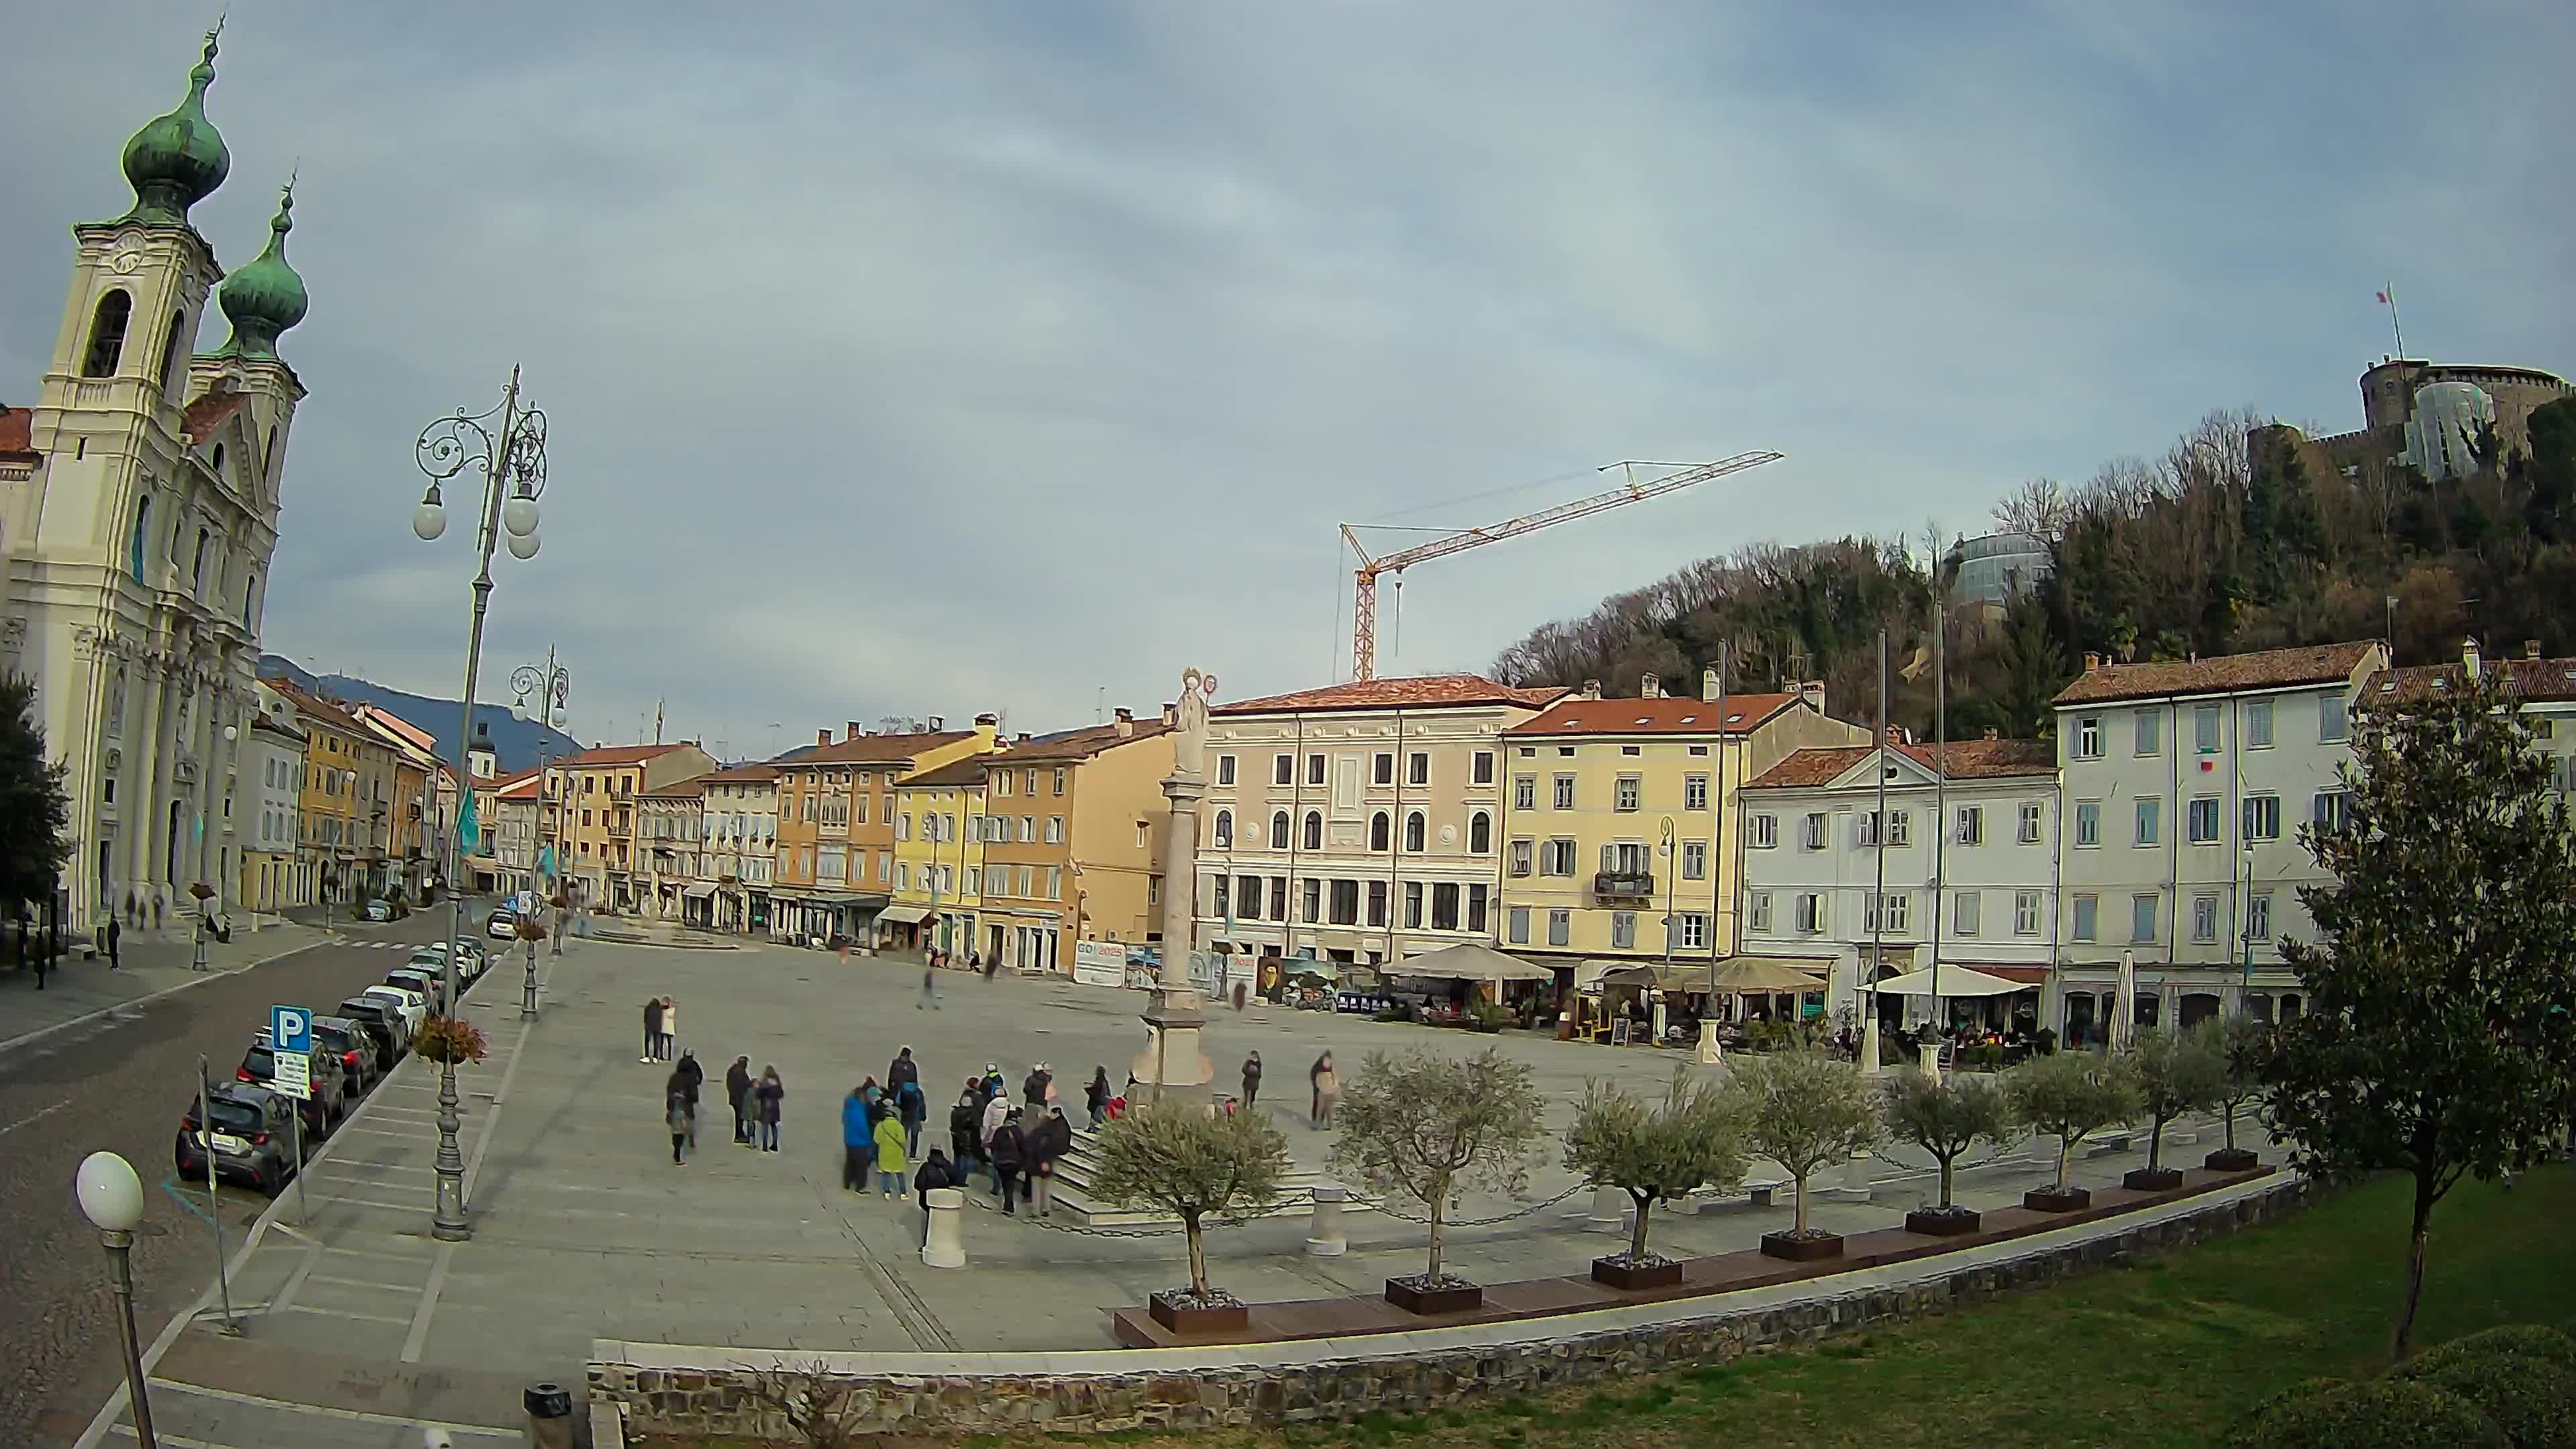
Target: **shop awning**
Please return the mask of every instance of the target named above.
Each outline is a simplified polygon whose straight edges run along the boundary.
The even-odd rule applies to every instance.
[[[1498,980],[1553,980],[1554,970],[1475,943],[1461,943],[1380,967],[1387,975],[1475,981]]]
[[[717,889],[716,882],[699,882],[685,886],[683,892],[684,897],[690,899],[703,899],[711,897]]]
[[[877,917],[878,923],[902,925],[919,924],[931,918],[932,912],[926,908],[915,906],[894,906],[881,911]]]
[[[2024,984],[1963,967],[1944,967],[1938,974],[1939,995],[1943,997],[1981,997],[2008,994],[2028,989]],[[1883,979],[1875,983],[1874,989],[1880,993],[1910,996],[1930,996],[1934,994],[1933,971],[1921,970]]]
[[[1716,994],[1809,992],[1824,989],[1824,981],[1831,964],[1829,959],[1736,955],[1718,962],[1714,976]],[[1705,977],[1698,989],[1708,989]]]
[[[1596,984],[1607,987],[1624,987],[1682,992],[1705,991],[1709,982],[1705,967],[1696,970],[1683,966],[1664,967],[1654,963],[1619,963],[1600,973]],[[1607,962],[1593,961],[1589,965],[1611,965]]]

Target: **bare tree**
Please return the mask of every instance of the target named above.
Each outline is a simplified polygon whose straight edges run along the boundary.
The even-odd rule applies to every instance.
[[[868,1416],[869,1398],[858,1393],[856,1384],[834,1379],[826,1363],[819,1359],[795,1363],[782,1363],[752,1372],[745,1390],[775,1427],[784,1430],[790,1442],[812,1449],[857,1449],[869,1435],[861,1426]]]

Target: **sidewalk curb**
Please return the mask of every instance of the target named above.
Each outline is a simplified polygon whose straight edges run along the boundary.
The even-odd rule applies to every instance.
[[[307,943],[235,966],[193,975],[189,979],[128,1000],[0,1041],[0,1056],[59,1032],[98,1020],[120,1011],[140,1006],[229,975],[242,973],[301,952],[334,943],[338,934],[326,932],[324,939]]]

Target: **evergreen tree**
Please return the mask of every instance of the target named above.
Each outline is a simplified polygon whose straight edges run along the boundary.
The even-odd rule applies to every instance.
[[[2550,768],[2498,671],[2481,679],[2356,717],[2345,825],[2332,831],[2303,828],[2301,841],[2335,880],[2299,891],[2317,926],[2317,942],[2284,941],[2281,953],[2310,993],[2308,1013],[2282,1028],[2267,1073],[2266,1111],[2303,1171],[2333,1179],[2394,1170],[2414,1178],[2412,1224],[2393,1352],[2405,1357],[2421,1290],[2431,1212],[2464,1174],[2490,1178],[2538,1160],[2563,1126],[2576,1066],[2576,843],[2570,843],[2567,806],[2550,790]]]
[[[36,717],[36,688],[30,677],[0,673],[0,899],[18,902],[49,902],[74,849],[67,835],[71,806],[64,785],[66,767],[48,760],[43,730]]]

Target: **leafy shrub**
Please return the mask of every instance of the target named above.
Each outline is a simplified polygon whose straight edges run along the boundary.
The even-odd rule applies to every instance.
[[[2354,1383],[2324,1378],[2307,1380],[2261,1404],[2223,1440],[2228,1449],[2416,1449],[2437,1444],[2447,1449],[2514,1449],[2502,1429],[2469,1401],[2419,1380],[2392,1378]]]
[[[1515,1019],[1513,1012],[1502,1004],[1486,1001],[1476,1001],[1469,1006],[1469,1013],[1477,1029],[1484,1032],[1495,1032],[1512,1023]]]
[[[2576,1337],[2542,1324],[2507,1324],[2450,1340],[2411,1359],[2399,1372],[2406,1377],[2420,1376],[2442,1365],[2466,1358],[2509,1356],[2541,1360],[2563,1371],[2576,1372]]]
[[[2399,1379],[2428,1385],[2472,1403],[2501,1430],[2514,1449],[2569,1449],[2576,1444],[2576,1373],[2550,1361],[2491,1350],[2451,1356],[2422,1370],[2409,1363]]]
[[[1372,1021],[1393,1023],[1410,1021],[1412,1017],[1411,1008],[1400,1004],[1391,1004],[1378,1010],[1372,1017]]]

